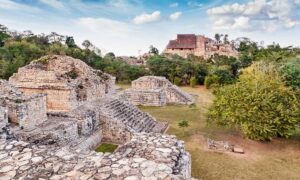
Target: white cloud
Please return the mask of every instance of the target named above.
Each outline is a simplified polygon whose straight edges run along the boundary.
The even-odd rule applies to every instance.
[[[298,4],[298,0],[255,0],[242,4],[236,3],[228,5],[224,5],[217,7],[212,8],[207,10],[207,12],[214,24],[214,29],[228,29],[251,30],[261,30],[269,32],[273,32],[278,28],[292,28],[299,24],[300,18],[295,16],[296,12],[300,10],[300,4]],[[277,23],[277,25],[274,24]]]
[[[40,2],[45,4],[56,9],[64,9],[64,6],[62,2],[58,0],[40,0]]]
[[[179,5],[177,2],[175,3],[173,3],[169,5],[169,7],[174,8],[178,7]]]
[[[160,11],[156,11],[150,14],[143,14],[136,16],[133,20],[134,23],[137,24],[143,24],[147,23],[156,22],[160,20],[161,19],[161,15]]]
[[[40,9],[35,7],[32,7],[24,4],[13,2],[15,1],[7,0],[0,0],[0,9],[9,10],[14,10],[30,12],[36,12],[40,11]]]
[[[182,13],[183,12],[176,12],[172,14],[171,14],[169,18],[173,21],[175,21],[179,19],[181,17]]]

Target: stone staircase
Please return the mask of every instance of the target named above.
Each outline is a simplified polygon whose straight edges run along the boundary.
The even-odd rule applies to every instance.
[[[102,102],[101,108],[101,112],[105,114],[105,116],[115,121],[121,122],[123,124],[129,129],[133,130],[135,132],[150,132],[163,133],[167,127],[166,123],[157,122],[150,114],[140,111],[138,108],[127,101],[121,100],[117,98],[108,98],[110,99],[106,99],[106,102]]]

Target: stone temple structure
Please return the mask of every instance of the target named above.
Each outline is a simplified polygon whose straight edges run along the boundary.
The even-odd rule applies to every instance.
[[[91,68],[80,60],[65,56],[46,56],[22,68],[7,81],[1,80],[0,93],[0,179],[124,179],[191,179],[191,161],[189,153],[185,151],[183,142],[172,136],[161,134],[167,129],[167,124],[156,121],[152,116],[141,111],[129,102],[125,96],[116,94],[114,87],[114,77]],[[120,145],[114,153],[98,153],[93,150],[103,142],[113,143]]]
[[[196,56],[200,56],[204,58],[204,59],[208,59],[209,58],[215,54],[228,56],[237,57],[238,53],[232,45],[218,42],[206,37],[202,35],[188,34],[178,34],[176,40],[170,40],[166,48],[163,53],[168,54],[176,54],[185,58],[189,55],[192,54]]]
[[[153,106],[163,106],[167,104],[193,104],[194,100],[192,96],[182,91],[176,86],[174,85],[168,80],[164,77],[152,76],[144,76],[132,82],[132,87],[124,92],[125,96],[134,104],[136,105]]]

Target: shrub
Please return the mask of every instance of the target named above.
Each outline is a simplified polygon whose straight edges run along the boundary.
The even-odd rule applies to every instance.
[[[233,85],[228,85],[221,88],[216,91],[216,98],[213,105],[210,109],[208,115],[208,120],[210,123],[215,122],[219,125],[226,126],[236,126],[240,128],[244,135],[251,139],[260,140],[270,140],[274,137],[289,137],[291,132],[300,121],[300,107],[299,92],[294,91],[290,88],[285,86],[272,66],[260,64],[253,64],[250,68],[246,69],[240,79],[240,81]]]
[[[215,75],[208,75],[210,76],[206,76],[204,82],[205,87],[208,89],[210,89],[211,88],[213,84],[218,84],[219,80],[219,77]]]
[[[178,86],[182,85],[181,84],[181,78],[177,77],[175,77],[174,80],[174,84]]]
[[[190,80],[190,85],[193,89],[196,85],[197,83],[197,81],[196,77],[191,77]]]

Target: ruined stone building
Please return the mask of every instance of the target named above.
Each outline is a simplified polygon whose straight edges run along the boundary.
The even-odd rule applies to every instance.
[[[144,76],[132,82],[132,87],[124,92],[125,96],[134,104],[136,105],[153,106],[163,106],[169,104],[193,104],[194,100],[192,96],[182,91],[176,86],[174,85],[168,80],[164,77],[152,76]]]
[[[36,179],[40,178],[49,179],[131,179],[156,178],[191,179],[191,161],[189,153],[185,151],[183,143],[172,136],[162,134],[167,127],[166,123],[158,122],[149,114],[141,111],[126,99],[125,95],[118,95],[114,89],[115,78],[105,73],[93,69],[81,61],[67,56],[46,56],[20,69],[10,78],[9,82],[1,80],[0,93],[0,179]],[[113,143],[120,145],[114,153],[98,153],[93,150],[103,142]]]
[[[163,53],[168,54],[176,54],[185,58],[189,55],[192,54],[196,56],[203,57],[204,59],[208,59],[209,58],[215,54],[228,56],[237,57],[238,53],[232,45],[218,42],[206,37],[202,35],[188,34],[178,34],[176,40],[170,40],[166,48]]]

